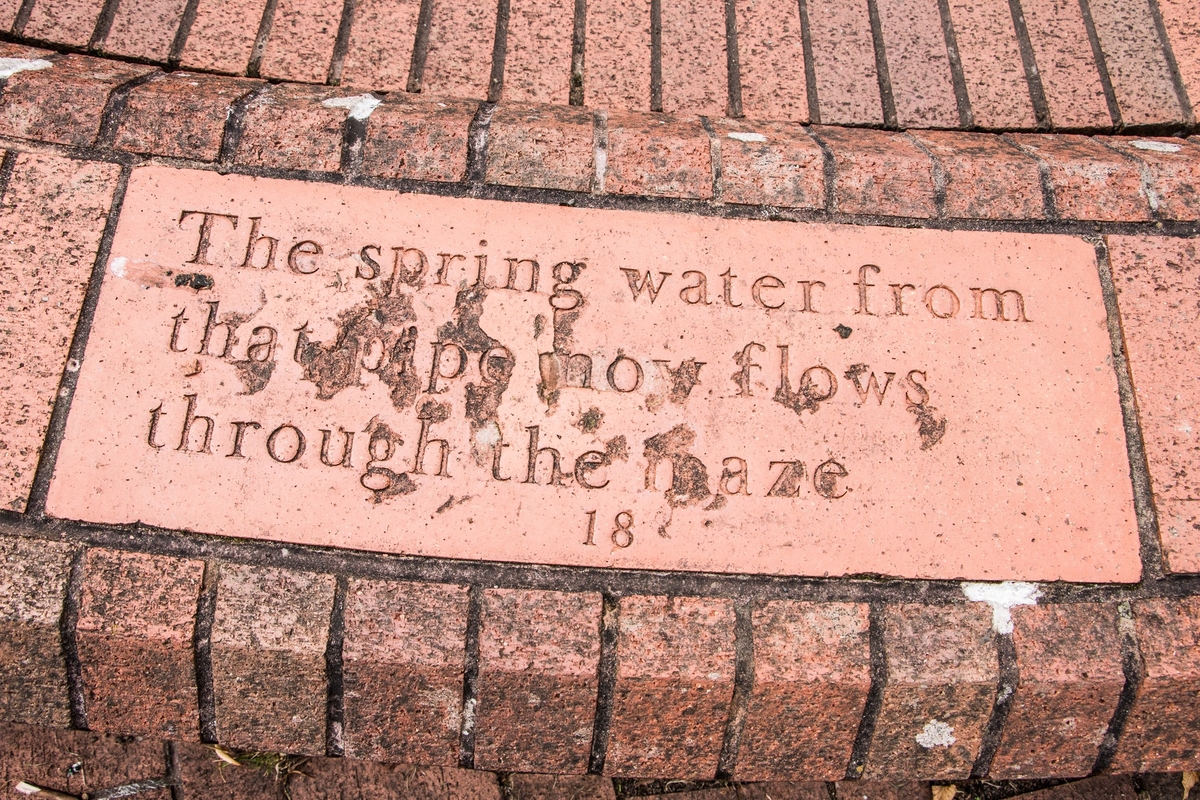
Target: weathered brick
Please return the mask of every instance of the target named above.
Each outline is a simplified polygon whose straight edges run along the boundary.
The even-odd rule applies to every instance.
[[[1195,501],[1164,499],[1156,502],[1158,523],[1165,560],[1164,568],[1169,572],[1176,573],[1200,573],[1200,508]]]
[[[591,0],[587,5],[586,26],[586,53],[583,84],[585,105],[615,111],[633,110],[646,112],[650,107],[650,0]]]
[[[272,568],[226,564],[221,566],[211,649],[218,738],[222,744],[247,749],[309,754],[325,752],[326,688],[325,655],[334,589],[334,577]]]
[[[1009,7],[1007,3],[984,0],[950,0],[949,5],[975,125],[987,129],[1032,129],[1036,121]]]
[[[739,800],[828,800],[829,794],[825,783],[816,781],[790,781],[784,782],[746,783],[738,785]]]
[[[1018,607],[1012,610],[1019,681],[989,774],[996,779],[1047,777],[1080,777],[1090,773],[1124,684],[1116,607],[1097,604],[1071,604]]]
[[[274,15],[270,35],[264,49],[260,72],[262,77],[313,83],[324,83],[328,75],[335,41],[344,5],[340,0],[279,0]]]
[[[1200,102],[1200,18],[1196,15],[1194,6],[1186,0],[1158,0],[1160,11],[1185,90],[1192,104],[1194,114]]]
[[[1161,138],[1147,138],[1105,137],[1100,141],[1129,155],[1142,165],[1148,184],[1148,199],[1152,208],[1164,219],[1190,220],[1200,219],[1200,146],[1190,140]]]
[[[1112,767],[1114,772],[1175,772],[1200,769],[1200,750],[1196,748],[1195,731],[1200,729],[1200,706],[1195,702],[1200,690],[1200,597],[1134,602],[1134,619],[1143,668],[1143,677],[1120,740]]]
[[[902,127],[957,127],[959,123],[958,109],[937,0],[877,0],[898,124]]]
[[[472,101],[451,101],[441,102],[413,100],[411,96],[397,93],[388,96],[368,119],[363,149],[362,170],[365,174],[383,177],[451,182],[464,180],[466,168],[468,132],[478,104]]]
[[[870,687],[868,610],[865,604],[818,603],[773,600],[754,611],[755,678],[746,716],[736,768],[737,779],[762,780],[796,775],[833,781],[844,775]]]
[[[93,143],[99,131],[103,112],[112,90],[129,81],[153,71],[154,67],[73,55],[54,59],[52,68],[18,73],[8,79],[0,96],[0,134],[67,145],[86,146]]]
[[[337,171],[340,166],[344,126],[347,115],[346,108],[325,106],[323,101],[345,96],[347,92],[335,88],[290,84],[280,84],[261,94],[247,105],[244,116],[244,129],[234,158],[239,163],[270,167],[308,170]]]
[[[79,47],[87,47],[104,4],[101,0],[40,0],[35,3],[23,32],[24,36],[35,40],[53,42]],[[5,28],[11,27],[11,22]]]
[[[204,562],[99,549],[89,550],[85,557],[83,590],[77,634],[90,730],[195,741],[198,737],[197,694],[193,652],[194,623],[204,566]]]
[[[442,3],[434,3],[426,64],[422,82],[422,92],[435,97],[462,97],[482,100],[487,98],[490,81],[497,8],[496,2],[460,3],[452,2]]]
[[[347,757],[393,762],[457,765],[461,716],[467,609],[467,587],[436,584],[431,585],[354,579],[349,582],[345,608],[345,631],[343,647],[344,723],[344,746]]]
[[[931,159],[910,139],[903,134],[884,131],[820,127],[813,130],[829,145],[836,163],[835,206],[839,212],[853,214],[875,214],[891,216],[931,217],[936,215]]]
[[[581,776],[547,775],[516,773],[509,776],[509,794],[512,800],[616,800],[612,779],[600,776]]]
[[[942,607],[900,603],[886,608],[884,638],[888,675],[865,772],[867,779],[880,780],[896,775],[927,779],[965,779],[972,769],[996,696],[999,672],[991,609],[981,604]]]
[[[661,4],[662,40],[662,110],[668,113],[687,114],[726,115],[728,106],[725,4],[722,0],[675,0]]]
[[[898,781],[894,782],[880,780],[878,781],[843,781],[836,784],[837,797],[841,800],[929,800],[931,794],[929,784]]]
[[[739,66],[743,112],[746,117],[757,120],[787,120],[801,122],[809,122],[809,113],[801,22],[798,3],[787,0],[744,0],[736,4]]]
[[[380,91],[401,91],[406,90],[420,5],[420,0],[360,0],[355,4],[354,19],[341,80],[342,85],[367,87]]]
[[[100,48],[104,53],[161,62],[166,62],[186,5],[185,0],[121,0],[109,31]]]
[[[216,71],[235,75],[245,73],[252,55],[257,33],[267,0],[198,0],[196,17],[181,57],[181,65],[186,68]]]
[[[43,788],[75,795],[90,794],[149,779],[166,779],[168,774],[164,742],[128,736],[107,735],[84,731],[56,730],[21,724],[1,723],[0,728],[0,783],[11,798],[20,795],[10,788],[23,781]],[[141,800],[169,800],[172,791],[165,787],[140,791],[136,796]]]
[[[497,109],[490,123],[486,177],[488,183],[572,191],[588,191],[592,186],[594,175],[594,124],[591,112],[568,107],[515,104],[502,104]]]
[[[512,0],[508,22],[503,90],[503,99],[517,102],[567,104],[569,100],[572,64],[572,38],[574,14],[574,0]]]
[[[820,116],[818,121],[827,125],[852,124],[883,124],[883,116],[868,8],[865,0],[810,0],[807,4],[813,53],[813,63]]]
[[[680,778],[711,779],[715,774],[733,689],[734,665],[734,605],[728,600],[684,597],[634,596],[620,600],[618,621],[617,666],[609,744],[605,764],[606,774],[640,776],[673,775]]]
[[[0,506],[17,511],[25,509],[74,329],[102,235],[119,171],[117,165],[73,160],[51,155],[14,153],[14,169],[0,206],[0,315],[0,429]]]
[[[114,142],[116,148],[140,153],[213,161],[219,156],[225,128],[232,106],[236,101],[262,84],[257,81],[237,79],[183,72],[174,72],[131,90]]]
[[[1145,795],[1139,794],[1129,776],[1100,776],[1064,784],[1022,795],[1027,800],[1137,800]]]
[[[1041,159],[1047,166],[1059,216],[1066,219],[1086,219],[1132,221],[1150,219],[1150,210],[1137,163],[1131,158],[1104,146],[1101,142],[1084,136],[1070,135],[1037,135],[1019,134],[1012,137],[1014,141]]]
[[[1079,3],[1075,0],[1022,0],[1021,7],[1024,13],[1027,29],[1048,105],[1051,125],[1056,128],[1109,128],[1112,122]]]
[[[1164,51],[1153,18],[1149,0],[1090,0],[1089,5],[1101,51],[1104,56],[1123,123],[1128,126],[1182,122],[1183,116]]]
[[[910,134],[925,146],[939,162],[945,175],[945,214],[951,218],[994,219],[1038,219],[1046,216],[1038,163],[1034,158],[1003,138],[992,134],[960,132],[915,131]]]
[[[609,193],[653,195],[671,197],[706,199],[712,197],[712,181],[710,144],[708,135],[699,119],[627,112],[610,114],[607,121],[607,166],[604,190]]]
[[[347,759],[317,758],[305,762],[302,775],[297,775],[288,785],[291,800],[377,800],[381,798],[403,798],[407,800],[502,800],[497,776],[493,773],[457,768],[413,766],[359,762]]]
[[[74,548],[69,545],[4,536],[0,541],[0,702],[0,719],[63,727],[70,723],[65,663],[62,652],[59,625]]]
[[[492,589],[484,592],[480,642],[479,686],[476,713],[475,765],[481,768],[570,774],[586,772],[590,755],[598,679],[602,602],[599,593],[568,593],[549,591]]]
[[[770,205],[800,208],[825,208],[824,155],[819,145],[798,125],[784,123],[714,120],[713,128],[720,141],[720,155],[722,171],[722,198],[725,202],[755,205]]]
[[[231,765],[220,759],[211,747],[184,742],[180,742],[175,745],[179,779],[185,800],[198,800],[202,798],[219,798],[223,800],[287,800],[284,791],[284,783],[253,767]]]

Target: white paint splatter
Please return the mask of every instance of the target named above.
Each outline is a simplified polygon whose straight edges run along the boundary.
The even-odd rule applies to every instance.
[[[24,71],[34,71],[47,69],[53,66],[51,62],[41,59],[4,58],[0,58],[0,79],[6,79],[17,73]]]
[[[987,603],[993,607],[993,629],[997,634],[1012,634],[1013,626],[1010,610],[1013,606],[1024,605],[1035,605],[1041,594],[1040,589],[1035,584],[1022,582],[1008,581],[1000,583],[966,583],[962,585],[963,591],[968,600]]]
[[[1175,153],[1181,150],[1182,146],[1178,144],[1148,140],[1136,140],[1130,143],[1135,148],[1142,150],[1167,153]]]
[[[501,432],[498,426],[495,422],[489,422],[488,424],[479,429],[475,436],[476,441],[482,448],[489,448],[493,447],[501,441]]]
[[[363,121],[367,119],[380,104],[382,100],[369,93],[360,95],[327,99],[321,102],[323,106],[331,108],[344,108],[348,110],[348,116],[352,119]]]
[[[727,133],[728,138],[744,142],[755,142],[759,143],[768,141],[767,137],[761,133],[747,132],[735,132]]]
[[[915,738],[916,742],[921,746],[927,749],[938,747],[948,747],[956,743],[956,739],[953,734],[953,727],[943,722],[931,719],[927,722],[922,731]]]
[[[470,735],[473,731],[475,723],[475,709],[477,700],[473,698],[468,700],[463,704],[462,719],[462,726],[461,731],[463,735]]]
[[[126,268],[128,264],[128,257],[114,257],[110,263],[110,272],[120,278],[126,278]]]

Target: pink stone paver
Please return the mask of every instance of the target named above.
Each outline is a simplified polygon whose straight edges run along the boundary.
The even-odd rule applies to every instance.
[[[807,122],[809,118],[802,36],[802,29],[798,3],[788,0],[742,0],[736,4],[743,115],[754,120],[786,120]]]
[[[959,127],[959,117],[947,50],[937,0],[877,0],[898,122],[901,127]]]
[[[186,68],[208,70],[234,74],[244,74],[252,55],[258,30],[267,0],[199,0],[196,16],[181,58],[181,65]]]
[[[1022,9],[1049,108],[1051,123],[1054,128],[1108,128],[1112,122],[1084,22],[1080,5],[1076,0],[1022,0]]]
[[[101,0],[41,0],[35,3],[23,33],[27,37],[37,40],[49,41],[81,47],[86,47],[91,37],[104,4]]]
[[[587,5],[584,81],[584,103],[589,106],[619,111],[628,110],[646,111],[650,107],[650,0],[593,0]]]
[[[830,226],[541,206],[412,195],[341,186],[299,194],[292,182],[145,166],[133,172],[49,500],[49,513],[65,518],[154,524],[217,533],[414,554],[559,564],[823,575],[867,572],[946,578],[1130,581],[1140,574],[1124,439],[1093,247],[1066,236]],[[164,506],[160,497],[187,485],[196,502]],[[199,209],[238,218],[208,217],[208,248],[201,246]]]
[[[866,0],[808,0],[807,5],[821,124],[827,125],[850,124],[883,124],[883,114],[879,94],[873,43]]]
[[[463,97],[486,100],[490,81],[497,8],[496,2],[463,3],[452,0],[432,0],[434,5],[426,64],[422,84],[422,91],[433,96]]]
[[[986,129],[1032,129],[1036,122],[1009,5],[1003,0],[950,0],[950,10],[975,124]]]
[[[669,0],[662,4],[662,89],[663,111],[670,113],[703,114],[723,117],[727,112],[728,100],[727,80],[728,76],[725,11],[725,0]]]
[[[333,49],[344,5],[340,0],[279,0],[274,16],[271,32],[265,47],[260,71],[262,77],[312,83],[325,83],[333,54]]]
[[[1176,62],[1186,91],[1193,107],[1193,114],[1200,103],[1200,15],[1196,14],[1195,6],[1187,0],[1159,0],[1159,7]]]
[[[574,0],[513,0],[510,6],[503,92],[503,99],[507,101],[552,103],[566,105],[569,99],[570,88],[574,10]]]
[[[3,0],[0,4],[0,29],[7,31],[11,28],[19,11],[22,4],[19,0]]]
[[[381,91],[404,91],[407,86],[421,0],[359,0],[356,5],[347,54],[341,78],[342,85],[355,86]]]
[[[1124,124],[1133,125],[1176,122],[1182,119],[1182,113],[1166,58],[1158,36],[1148,0],[1090,0],[1091,13]]]
[[[161,62],[166,62],[184,11],[185,0],[123,0],[119,4],[112,25],[101,47],[103,53]]]

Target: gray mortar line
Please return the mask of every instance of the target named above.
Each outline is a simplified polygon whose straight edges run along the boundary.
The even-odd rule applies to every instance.
[[[78,651],[77,629],[83,592],[84,566],[87,550],[85,546],[76,550],[71,562],[59,625],[60,641],[65,667],[67,692],[71,727],[77,730],[88,730],[85,690],[82,675],[82,666]]]
[[[180,755],[178,751],[178,743],[169,739],[164,742],[167,773],[170,789],[171,800],[185,800],[186,794],[181,775]]]
[[[488,154],[488,145],[491,121],[496,109],[496,104],[489,102],[482,102],[478,107],[469,126],[464,184],[469,186],[472,194],[479,190],[485,183]]]
[[[511,10],[510,0],[497,0],[497,7],[491,69],[487,98],[489,103],[497,103],[502,99],[507,52],[507,43],[508,27]]]
[[[734,634],[735,638],[735,663],[734,686],[716,774],[718,779],[731,779],[736,769],[744,727],[754,686],[755,672],[755,654],[752,619],[754,603],[751,598],[742,598],[735,602],[734,608],[735,616]]]
[[[884,607],[880,602],[871,602],[869,614],[870,685],[844,778],[851,781],[862,779],[883,702],[883,693],[888,680],[888,667],[884,632],[885,628]]]
[[[711,182],[712,202],[717,203],[723,202],[723,174],[721,154],[721,142],[720,138],[713,128],[711,121],[707,116],[700,116],[700,122],[707,135],[709,147]]]
[[[104,149],[111,149],[115,142],[117,132],[130,95],[133,90],[156,79],[163,77],[165,73],[159,72],[151,72],[129,80],[113,88],[110,92],[102,111],[100,124],[94,146]]]
[[[1169,36],[1167,32],[1160,5],[1158,0],[1148,0],[1150,10],[1158,38],[1172,78],[1173,86],[1183,116],[1182,123],[1190,127],[1196,124],[1193,105],[1188,95]]]
[[[1039,130],[1049,130],[1051,126],[1051,115],[1040,72],[1036,60],[1036,56],[1028,30],[1020,0],[1008,0],[1008,2],[1025,74],[1028,92],[1035,114],[1036,125]]]
[[[1113,126],[1114,131],[1121,131],[1124,127],[1120,110],[1105,57],[1101,46],[1090,8],[1089,0],[1078,0],[1087,34]]]
[[[483,613],[483,587],[478,584],[473,584],[469,588],[467,622],[464,651],[463,684],[460,738],[458,761],[459,768],[474,769],[476,736],[476,717],[478,706],[478,686],[480,662],[480,637]]]
[[[907,132],[903,135],[930,159],[932,179],[934,184],[934,199],[936,212],[939,219],[947,219],[946,201],[948,180],[946,171],[939,157],[934,153],[919,139]]]
[[[727,58],[727,116],[731,118],[743,118],[743,106],[742,89],[740,75],[740,55],[738,38],[736,0],[725,0],[724,6],[725,18]]]
[[[1144,675],[1144,669],[1131,604],[1126,601],[1120,604],[1117,610],[1121,644],[1122,668],[1125,680],[1118,702],[1103,738],[1091,774],[1106,772],[1111,766],[1131,711],[1139,692]]]
[[[569,81],[569,95],[568,104],[572,106],[584,106],[586,47],[586,23],[587,7],[586,0],[575,0],[574,5],[572,37],[571,71]]]
[[[10,29],[12,34],[18,37],[22,36],[30,18],[37,0],[22,0],[12,25]]]
[[[248,91],[231,103],[222,133],[222,140],[217,159],[218,165],[228,165],[232,163],[244,131],[245,116],[251,103],[271,89],[271,84],[264,84],[256,88]]]
[[[356,175],[361,171],[363,156],[363,151],[369,119],[361,119],[348,112],[343,125],[342,146],[340,156],[340,171],[345,183],[351,183]],[[370,93],[375,96],[383,93]]]
[[[837,189],[837,172],[836,159],[831,148],[820,135],[809,126],[805,126],[803,130],[816,142],[822,151],[823,157],[823,183],[825,194],[825,202],[824,211],[826,215],[831,216],[837,215],[836,193]]]
[[[220,563],[210,560],[205,562],[200,590],[198,594],[193,636],[193,654],[197,693],[199,740],[203,743],[215,745],[218,741],[218,730],[216,721],[211,644],[216,612],[220,571]]]
[[[1001,134],[1000,137],[1003,141],[1016,148],[1035,161],[1038,167],[1040,187],[1043,201],[1043,211],[1047,219],[1053,221],[1059,221],[1060,217],[1057,207],[1057,203],[1049,164],[1036,151],[1013,139],[1008,134]]]
[[[601,775],[604,771],[610,737],[617,667],[619,630],[619,602],[613,595],[605,593],[602,600],[602,611],[599,634],[600,651],[597,672],[597,697],[588,769],[588,774]]]
[[[809,123],[814,124],[821,124],[818,96],[818,91],[815,70],[815,62],[811,34],[811,28],[806,0],[797,0],[801,25],[801,34],[803,58],[805,70],[806,97],[809,114]]]
[[[982,737],[979,751],[970,773],[971,779],[982,779],[987,777],[1003,736],[1003,730],[1016,695],[1020,681],[1019,669],[1013,633],[1001,634],[997,633],[996,640],[998,671],[997,692],[991,712]]]
[[[955,31],[948,0],[938,0],[938,6],[952,79],[960,125],[965,130],[974,127],[974,117]]]
[[[329,757],[340,757],[344,755],[344,733],[345,715],[344,692],[343,651],[345,628],[345,606],[349,579],[344,575],[338,575],[336,580],[334,597],[329,621],[327,644],[325,655],[327,690],[327,704],[325,746],[325,755]]]
[[[0,162],[0,204],[4,201],[15,169],[18,153],[11,150],[6,150]]]
[[[273,26],[278,0],[266,0],[246,70],[246,76],[254,78],[260,77],[261,64]]]
[[[428,55],[430,36],[432,24],[433,0],[421,0],[410,63],[410,69],[405,89],[409,93],[418,93],[422,91],[422,83]]]
[[[120,0],[105,0],[87,45],[87,51],[93,53],[99,51],[104,45],[116,16]]]
[[[886,47],[883,36],[881,20],[877,0],[867,0],[868,15],[873,41],[878,87],[880,97],[884,128],[890,130],[898,130],[898,120],[886,52]]]
[[[344,68],[350,45],[350,38],[356,10],[356,0],[344,0],[342,11],[331,57],[326,83],[332,86],[340,85]]]
[[[174,67],[179,66],[198,12],[199,0],[187,0],[168,54],[167,65]]]
[[[662,53],[662,41],[661,0],[650,0],[650,88],[649,107],[652,112],[663,112]]]

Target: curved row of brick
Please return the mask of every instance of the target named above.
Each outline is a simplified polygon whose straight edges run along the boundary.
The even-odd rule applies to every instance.
[[[718,597],[640,596],[375,580],[240,564],[200,561],[9,537],[0,542],[6,566],[0,575],[1,711],[4,719],[191,741],[203,738],[233,747],[510,771],[711,778],[720,771],[742,780],[836,780],[848,777],[955,779],[1085,775],[1098,765],[1120,771],[1180,770],[1197,766],[1193,736],[1200,717],[1193,698],[1200,684],[1200,600],[1142,600],[1130,604],[1068,603],[1014,608],[1009,634],[982,602],[945,605],[732,600]],[[609,636],[610,680],[601,688],[604,637]]]
[[[1015,0],[981,3],[953,0],[514,0],[473,4],[426,0],[4,0],[0,5],[0,28],[18,37],[103,54],[236,75],[427,94],[436,97],[584,105],[619,110],[662,111],[886,127],[1108,130],[1127,127],[1195,125],[1191,103],[1200,97],[1200,32],[1188,0]]]

